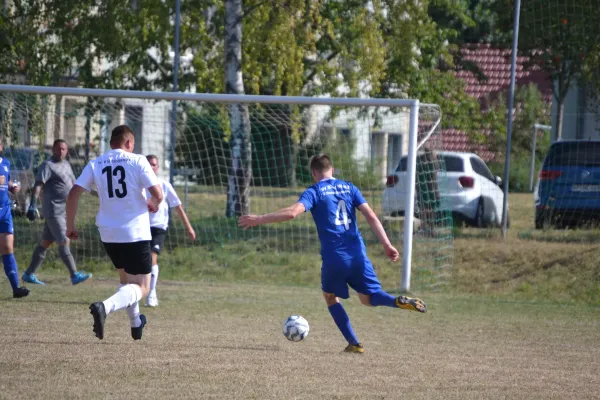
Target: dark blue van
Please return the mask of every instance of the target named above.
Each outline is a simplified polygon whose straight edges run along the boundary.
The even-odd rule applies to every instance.
[[[552,144],[544,161],[538,179],[534,194],[535,204],[535,225],[536,229],[553,226],[559,228],[563,228],[600,222],[600,140],[570,140],[566,141],[559,141]]]

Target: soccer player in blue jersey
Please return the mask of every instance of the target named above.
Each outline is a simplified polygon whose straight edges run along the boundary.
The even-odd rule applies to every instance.
[[[6,159],[0,156],[0,251],[5,273],[9,281],[13,291],[13,298],[19,298],[26,297],[29,293],[28,289],[24,287],[19,287],[19,280],[18,267],[13,253],[14,233],[11,211],[11,202],[9,193],[16,193],[20,190],[19,186],[12,182],[10,176],[10,162]],[[2,138],[0,138],[0,153],[3,149]]]
[[[403,296],[395,297],[383,291],[370,261],[366,253],[366,248],[357,225],[355,210],[358,209],[364,216],[382,245],[388,258],[392,261],[398,261],[399,251],[392,246],[383,227],[376,215],[369,206],[358,188],[351,183],[333,178],[334,169],[331,161],[327,155],[321,154],[311,158],[310,166],[312,177],[316,183],[305,191],[294,205],[266,215],[246,215],[239,218],[239,225],[245,229],[264,224],[291,220],[306,211],[311,211],[320,238],[322,259],[321,278],[322,290],[331,316],[349,345],[343,351],[354,353],[363,353],[364,349],[353,330],[348,316],[339,300],[349,298],[348,284],[357,292],[362,304],[369,306],[384,306],[403,309],[425,313],[428,309],[422,300]]]

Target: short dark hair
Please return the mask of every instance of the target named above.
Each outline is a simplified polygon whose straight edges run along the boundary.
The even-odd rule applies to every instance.
[[[158,163],[158,158],[157,156],[153,154],[148,154],[150,155],[146,155],[146,159],[149,161],[153,159],[155,159]]]
[[[327,154],[322,153],[312,157],[310,163],[310,170],[315,171],[321,173],[330,169],[333,167],[331,160]]]
[[[113,129],[111,133],[110,144],[113,147],[118,147],[130,137],[135,138],[135,135],[131,128],[126,125],[119,125]]]
[[[68,143],[63,139],[59,139],[61,138],[54,140],[53,144],[53,148],[60,144],[64,143],[65,144],[68,146]]]

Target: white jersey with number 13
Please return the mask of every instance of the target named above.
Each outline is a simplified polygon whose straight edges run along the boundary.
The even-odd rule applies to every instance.
[[[96,220],[102,241],[106,243],[127,243],[147,240],[151,240],[150,226],[145,189],[158,184],[156,176],[152,170],[150,164],[144,156],[126,152],[120,149],[113,149],[89,162],[75,184],[89,191],[92,189],[92,184],[96,186],[100,201],[100,205]]]

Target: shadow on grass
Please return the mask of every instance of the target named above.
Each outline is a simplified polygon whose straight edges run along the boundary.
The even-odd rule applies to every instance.
[[[532,230],[519,232],[518,238],[524,240],[530,240],[542,242],[561,243],[600,243],[600,230],[596,229],[592,230],[578,229],[570,229],[560,230],[548,229],[546,230]]]
[[[88,301],[77,301],[55,300],[39,300],[31,299],[31,296],[35,296],[35,293],[30,293],[26,299],[15,299],[11,297],[9,298],[0,298],[0,302],[17,301],[17,300],[22,301],[29,303],[52,304],[61,304],[82,305],[89,306],[91,303]]]
[[[500,228],[465,228],[454,226],[454,238],[459,239],[495,239],[501,237],[501,232]]]
[[[57,340],[56,341],[44,340],[26,339],[20,340],[12,340],[8,339],[10,340],[5,340],[6,343],[22,344],[26,344],[55,345],[66,345],[70,346],[77,345],[78,347],[85,346],[116,346],[121,347],[124,345],[122,343],[102,341],[91,342],[87,343],[80,340],[75,341],[71,341]]]

